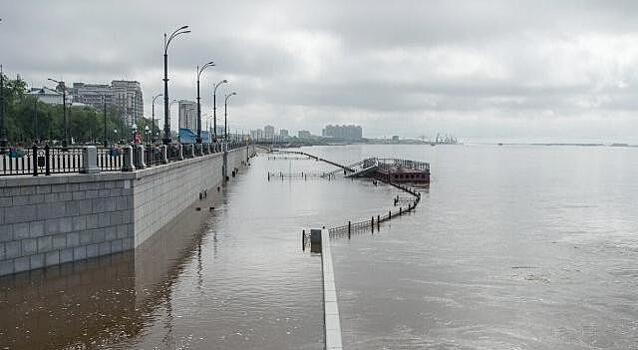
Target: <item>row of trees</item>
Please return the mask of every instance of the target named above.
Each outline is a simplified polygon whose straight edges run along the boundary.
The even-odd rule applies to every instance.
[[[11,80],[5,76],[3,93],[5,106],[5,121],[7,136],[10,145],[28,146],[36,142],[48,142],[52,144],[60,143],[65,137],[63,106],[47,104],[38,101],[37,97],[28,93],[26,82],[19,79]],[[77,144],[95,143],[100,144],[104,142],[105,129],[104,112],[87,106],[69,106],[69,101],[67,101],[68,132],[70,140]],[[121,116],[121,111],[111,106],[106,109],[106,137],[109,144],[131,141],[132,131],[130,127]],[[137,122],[138,130],[144,135],[147,125],[149,130],[153,130],[151,119],[142,118]]]

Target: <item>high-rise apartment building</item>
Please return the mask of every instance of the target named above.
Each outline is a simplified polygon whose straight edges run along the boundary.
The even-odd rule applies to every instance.
[[[73,103],[82,103],[93,107],[101,111],[105,102],[109,111],[114,111],[121,116],[128,124],[132,124],[144,115],[143,96],[140,83],[136,81],[113,80],[110,85],[106,84],[73,83],[70,93],[73,97]]]
[[[327,125],[322,132],[322,136],[324,137],[350,141],[362,139],[362,130],[361,126],[355,125]]]
[[[197,132],[197,103],[193,101],[185,100],[180,100],[178,105],[179,107],[179,129],[188,129],[193,132]]]
[[[274,127],[270,125],[266,125],[264,128],[264,137],[267,139],[271,139],[273,138],[275,133],[275,129]]]

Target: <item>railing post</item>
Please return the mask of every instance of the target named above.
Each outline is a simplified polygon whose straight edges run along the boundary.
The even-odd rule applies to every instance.
[[[183,144],[179,143],[178,144],[178,160],[184,160],[184,155]]]
[[[38,176],[38,161],[37,163],[38,157],[38,148],[36,144],[34,144],[32,148],[32,158],[33,170],[33,176]]]
[[[168,146],[166,145],[162,145],[161,144],[160,149],[162,156],[161,163],[163,164],[167,164],[168,162]]]
[[[94,146],[87,146],[82,148],[82,166],[80,170],[81,173],[90,174],[94,174],[101,173],[97,163],[97,148]]]
[[[143,169],[146,167],[145,162],[145,157],[144,146],[142,145],[137,145],[135,148],[136,155],[134,158],[135,162],[134,166],[138,169]]]
[[[46,144],[45,147],[45,175],[48,176],[50,175],[50,148],[48,144]]]
[[[122,171],[125,172],[131,172],[135,170],[135,168],[133,160],[133,148],[129,145],[127,145],[122,148],[123,156],[123,160]]]

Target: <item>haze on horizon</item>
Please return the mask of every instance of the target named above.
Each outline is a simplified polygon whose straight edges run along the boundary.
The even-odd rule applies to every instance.
[[[218,66],[204,73],[202,93],[203,114],[212,110],[212,83],[228,78],[238,94],[230,109],[229,128],[248,130],[270,124],[293,131],[307,129],[318,135],[325,124],[362,124],[365,138],[401,135],[406,137],[433,136],[438,132],[451,133],[463,140],[510,139],[596,140],[603,142],[634,142],[638,140],[638,21],[638,2],[630,1],[397,1],[393,2],[347,1],[190,1],[170,2],[113,0],[108,2],[35,0],[31,1],[6,1],[0,10],[0,61],[11,78],[18,74],[31,85],[42,86],[48,77],[74,82],[106,83],[114,79],[140,80],[145,97],[145,113],[150,117],[150,96],[162,92],[163,33],[188,24],[193,32],[172,44],[170,51],[170,99],[195,99],[195,66],[213,59]],[[155,112],[163,114],[159,103]]]

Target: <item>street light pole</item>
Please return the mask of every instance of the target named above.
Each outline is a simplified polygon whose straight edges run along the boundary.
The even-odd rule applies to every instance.
[[[105,148],[108,147],[107,127],[107,109],[106,98],[104,94],[103,97],[103,109],[104,135],[104,139],[103,144]]]
[[[63,151],[67,151],[68,149],[68,120],[67,116],[66,97],[66,87],[64,81],[59,81],[49,78],[48,80],[58,84],[58,87],[62,90],[63,100],[63,106],[64,128],[64,138],[62,142],[62,147]]]
[[[231,96],[236,95],[236,92],[233,92],[225,96],[224,113],[224,139],[227,143],[228,134],[227,129],[227,105],[228,101]]]
[[[186,30],[189,26],[183,26],[175,30],[167,39],[167,35],[168,34],[164,33],[164,96],[164,135],[163,144],[170,144],[172,140],[171,141],[170,128],[170,123],[168,111],[169,110],[168,77],[168,49],[171,41],[176,37],[182,34],[190,33],[190,30]]]
[[[4,96],[4,76],[1,63],[0,65],[0,154],[6,153],[7,143],[8,143],[6,129],[5,105]]]
[[[229,82],[227,80],[223,80],[219,82],[214,86],[213,98],[214,96],[213,111],[213,128],[214,142],[218,141],[217,140],[217,133],[216,114],[216,92],[217,88],[222,84],[227,83]]]
[[[197,115],[198,119],[197,126],[197,136],[196,141],[198,144],[202,144],[201,131],[201,113],[200,82],[200,78],[203,71],[207,68],[215,66],[214,62],[210,61],[201,67],[197,66]]]
[[[152,139],[153,143],[156,142],[156,137],[157,135],[155,123],[156,123],[155,116],[154,108],[156,99],[164,95],[161,93],[160,93],[158,94],[152,98],[152,134],[153,132]]]

